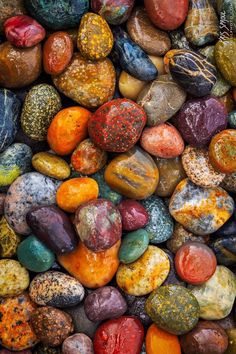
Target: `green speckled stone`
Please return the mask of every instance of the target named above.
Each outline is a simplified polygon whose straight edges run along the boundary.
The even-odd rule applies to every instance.
[[[47,135],[47,131],[52,120],[61,108],[61,100],[59,94],[53,86],[46,84],[41,84],[33,87],[28,93],[25,100],[21,116],[21,125],[23,130],[26,135],[35,140],[41,141],[46,139]]]
[[[104,172],[105,168],[104,168],[99,171],[91,176],[91,178],[95,179],[99,186],[99,197],[102,198],[107,199],[114,203],[114,204],[118,204],[121,201],[122,197],[120,194],[111,189],[105,181],[104,176]]]
[[[8,147],[5,151],[0,154],[0,187],[8,186],[19,176],[25,173],[30,172],[31,168],[32,150],[28,145],[21,143],[15,143]]]
[[[215,56],[217,67],[223,76],[225,80],[229,82],[232,86],[236,86],[236,58],[235,54],[236,50],[236,38],[226,38],[228,39],[218,41],[215,47]]]
[[[195,327],[198,321],[199,317],[199,306],[197,300],[189,290],[181,286],[171,284],[169,285],[163,286],[153,291],[151,295],[148,298],[145,305],[146,312],[157,326],[173,334],[180,335],[188,332]]]
[[[228,348],[227,349],[225,353],[223,354],[235,354],[236,352],[236,328],[231,328],[233,329],[227,329],[226,332],[228,336],[229,342]]]
[[[132,232],[131,232],[124,236],[122,240],[121,246],[119,252],[119,258],[121,262],[126,264],[131,263],[135,261],[144,253],[148,246],[149,242],[149,237],[147,232],[143,229],[139,229],[139,230]]]
[[[154,244],[158,244],[164,242],[170,238],[173,232],[174,225],[173,220],[169,213],[168,209],[162,200],[162,199],[156,196],[152,196],[140,202],[146,209],[149,215],[149,222],[145,228],[149,236],[150,242]]]
[[[236,295],[236,277],[233,272],[224,266],[217,266],[216,270],[213,276],[205,283],[201,285],[197,286],[193,286],[189,285],[188,287],[196,298],[200,306],[200,317],[206,320],[218,320],[228,316],[232,309]]]
[[[55,260],[55,256],[43,243],[38,240],[35,236],[31,235],[21,242],[17,250],[17,255],[18,259],[23,266],[27,269],[34,272],[42,272],[46,271],[51,268]]]
[[[236,129],[236,110],[231,112],[230,112],[228,116],[228,123],[230,127],[231,128]]]

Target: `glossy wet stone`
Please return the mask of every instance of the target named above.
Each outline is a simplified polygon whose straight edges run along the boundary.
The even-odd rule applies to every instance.
[[[218,99],[211,97],[205,97],[207,98],[189,100],[188,102],[184,104],[180,111],[177,115],[175,123],[182,136],[186,142],[193,146],[201,147],[205,146],[209,144],[213,136],[222,130],[226,128],[227,124],[227,113],[223,105],[219,101]]]
[[[120,75],[119,78],[119,84],[118,82],[119,87],[119,91],[122,96],[129,99],[136,101],[137,98],[142,89],[144,88],[147,83],[147,82],[139,80],[129,74],[125,71],[123,70]]]
[[[37,206],[33,207],[27,212],[26,219],[27,223],[37,237],[48,246],[51,250],[57,254],[61,255],[72,251],[75,249],[77,242],[75,233],[72,225],[67,215],[61,210],[55,206],[51,205],[49,206]]]
[[[114,96],[115,82],[115,71],[110,59],[104,59],[96,62],[87,60],[80,54],[76,52],[73,56],[71,61],[64,72],[53,77],[53,82],[57,89],[65,95],[76,102],[80,105],[90,108],[95,108],[110,100]]]
[[[148,296],[136,296],[128,294],[123,291],[119,289],[120,290],[128,305],[126,314],[129,316],[134,316],[140,319],[145,329],[149,326],[152,322],[151,318],[148,316],[145,310],[145,304],[147,297]]]
[[[121,201],[122,197],[121,194],[120,194],[116,192],[112,189],[109,186],[105,181],[104,177],[104,173],[105,169],[103,168],[96,173],[91,176],[94,180],[95,179],[98,184],[99,188],[99,197],[102,198],[106,199],[111,201],[112,203],[117,204]]]
[[[21,240],[20,238],[9,225],[5,217],[3,215],[0,220],[0,257],[3,258],[8,258],[13,257],[16,253],[17,248]]]
[[[1,259],[0,262],[0,269],[1,283],[0,296],[3,297],[9,297],[18,295],[24,291],[29,285],[29,281],[30,281],[28,272],[18,261],[10,259]]]
[[[222,237],[226,236],[230,236],[236,234],[236,221],[232,216],[220,229],[219,228],[215,234],[217,236],[222,236]]]
[[[200,148],[189,146],[187,146],[184,151],[181,157],[183,166],[187,175],[192,182],[204,188],[213,188],[218,186],[223,180],[226,174],[219,172],[217,172],[210,163],[209,156],[207,149]]]
[[[228,191],[236,193],[236,173],[231,173],[233,174],[226,174],[226,175],[223,181],[222,182],[221,186]]]
[[[116,99],[106,103],[99,108],[90,118],[88,122],[88,130],[91,140],[99,147],[103,150],[113,152],[124,152],[132,148],[138,140],[146,123],[146,114],[142,108],[132,101],[124,98],[125,99]]]
[[[223,76],[231,85],[235,86],[236,84],[236,60],[233,54],[235,52],[236,48],[236,38],[227,38],[223,40],[219,40],[215,47],[215,57],[217,66]]]
[[[171,198],[169,209],[172,216],[187,229],[192,232],[199,235],[204,235],[212,233],[218,229],[229,219],[233,212],[234,208],[234,204],[233,200],[226,191],[219,187],[206,189],[193,184],[189,179],[185,179],[177,186],[174,193]]]
[[[65,179],[69,177],[71,172],[70,168],[66,161],[59,157],[53,154],[46,152],[40,152],[36,154],[35,154],[32,159],[32,164],[36,171],[37,171],[45,175],[56,179],[61,180]]]
[[[45,38],[46,32],[44,28],[36,21],[32,18],[28,16],[23,15],[19,15],[9,18],[4,24],[4,29],[7,40],[15,46],[24,48],[31,47],[39,43]]]
[[[152,319],[155,324],[160,328],[170,333],[180,335],[188,332],[195,327],[198,321],[199,317],[199,306],[196,298],[192,294],[189,290],[181,286],[175,285],[166,285],[154,290],[147,300],[145,307],[148,314]]]
[[[93,348],[93,343],[89,337],[83,333],[77,333],[73,335],[65,339],[65,340],[62,345],[62,354],[77,354],[79,349],[80,354],[81,353],[92,354],[94,353]]]
[[[9,0],[6,4],[5,0],[1,0],[0,5],[1,9],[0,20],[0,31],[2,34],[3,30],[3,25],[5,21],[9,18],[17,15],[21,15],[26,14],[26,10],[24,4],[24,0]]]
[[[146,209],[149,215],[149,221],[145,229],[147,231],[151,243],[158,244],[164,242],[170,238],[172,234],[174,225],[173,226],[173,221],[166,206],[162,200],[162,199],[156,196],[152,196],[140,202]]]
[[[110,1],[104,0],[91,0],[91,4],[92,10],[102,16],[109,23],[113,25],[118,25],[126,21],[129,17],[132,10],[132,8],[134,4],[134,0],[108,0]]]
[[[161,56],[167,52],[171,46],[170,38],[166,32],[161,31],[153,25],[148,16],[146,10],[142,7],[136,7],[133,11],[127,22],[127,29],[128,33],[133,41],[137,44],[147,53],[152,55]]]
[[[107,167],[105,171],[104,177],[106,182],[112,189],[128,198],[139,199],[144,199],[151,195],[155,190],[157,186],[158,182],[158,170],[151,156],[138,147],[134,147],[125,153],[121,154],[113,159]]]
[[[228,266],[232,265],[236,263],[236,233],[235,235],[223,237],[218,238],[210,243],[210,246],[213,250],[216,256],[218,263],[223,265]]]
[[[87,12],[89,7],[89,1],[87,0],[75,1],[77,0],[71,0],[68,4],[68,2],[64,0],[60,0],[56,3],[52,0],[43,1],[39,0],[29,0],[25,5],[27,9],[31,14],[35,18],[43,25],[50,29],[54,30],[58,30],[68,28],[72,28],[78,26],[83,13]]]
[[[167,255],[170,262],[170,271],[167,278],[166,279],[163,284],[164,285],[168,285],[172,284],[184,286],[185,288],[186,284],[185,282],[181,280],[176,271],[174,259],[175,255],[169,250],[168,249],[164,249],[164,251]]]
[[[172,49],[184,49],[191,50],[191,46],[186,37],[183,30],[179,29],[171,31],[170,32],[170,36],[172,45]]]
[[[114,50],[119,59],[120,66],[127,72],[132,76],[140,80],[147,81],[153,80],[158,76],[158,72],[155,66],[144,51],[134,42],[130,39],[126,32],[125,32],[120,28],[113,28],[114,42],[114,46],[113,50]]]
[[[21,242],[17,249],[17,255],[18,259],[23,266],[27,269],[34,272],[42,272],[46,271],[51,268],[55,260],[55,256],[43,243],[38,240],[35,236],[31,235],[25,239]]]
[[[139,94],[137,99],[137,103],[143,107],[147,115],[148,123],[149,126],[154,126],[164,122],[171,118],[182,106],[186,99],[186,94],[173,80],[170,75],[162,75],[154,81],[143,88],[143,89]],[[171,101],[171,104],[168,103]]]
[[[146,250],[148,246],[149,242],[149,237],[147,232],[143,229],[138,229],[140,230],[134,231],[125,235],[122,240],[121,245],[119,252],[119,258],[122,263],[128,264],[133,262],[137,260]]]
[[[170,268],[170,264],[169,260],[167,256],[163,250],[155,246],[148,246],[147,250],[143,254],[139,259],[132,263],[128,264],[120,264],[116,276],[116,280],[118,285],[122,290],[131,295],[139,296],[148,294],[163,283],[168,275]]]
[[[159,328],[154,324],[152,324],[148,329],[145,340],[147,353],[152,354],[158,353],[163,354],[181,354],[180,342],[177,336],[169,333]]]
[[[228,123],[230,127],[231,128],[236,129],[236,111],[232,111],[228,116]]]
[[[26,215],[29,210],[34,206],[45,205],[50,205],[55,203],[56,199],[56,191],[60,183],[42,175],[36,172],[31,172],[17,178],[9,188],[5,202],[5,216],[9,224],[17,233],[25,235],[29,235],[31,231],[29,227],[26,222]]]
[[[121,215],[122,221],[122,229],[126,231],[134,231],[146,226],[148,222],[149,218],[149,216],[145,208],[138,202],[134,200],[125,199],[118,204],[118,208]]]
[[[216,270],[213,276],[205,283],[201,285],[197,286],[189,286],[189,288],[198,301],[200,308],[200,317],[206,320],[216,320],[221,319],[227,316],[231,312],[235,298],[236,294],[236,276],[229,269],[224,266],[217,266]]]
[[[31,48],[21,49],[12,46],[9,42],[5,42],[0,45],[0,85],[7,88],[20,88],[28,85],[35,81],[39,76],[41,72],[41,59],[42,55],[41,50],[41,45],[39,44]]]

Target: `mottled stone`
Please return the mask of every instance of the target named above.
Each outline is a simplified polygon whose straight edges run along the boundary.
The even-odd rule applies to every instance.
[[[15,255],[16,253],[17,248],[20,242],[20,238],[9,225],[5,217],[3,215],[0,220],[0,257],[3,258],[9,258]]]
[[[5,21],[9,18],[17,15],[21,15],[26,13],[26,10],[24,4],[24,0],[9,0],[6,2],[5,0],[1,0],[0,3],[1,12],[0,15],[0,31],[2,34],[3,30],[3,25]]]
[[[21,265],[18,261],[9,259],[3,259],[1,260],[0,261],[0,296],[3,297],[9,297],[18,295],[24,291],[29,285],[29,280],[30,282],[28,271],[23,267]]]
[[[235,193],[236,193],[236,173],[231,173],[233,174],[227,174],[223,180],[221,184],[221,187],[227,190],[228,191]]]
[[[148,247],[149,243],[149,237],[147,232],[143,229],[140,229],[127,234],[122,238],[121,246],[119,252],[119,258],[121,262],[127,264],[131,263],[135,261],[145,252]]]
[[[234,54],[236,50],[236,38],[226,38],[226,39],[218,41],[215,47],[215,57],[217,65],[217,66],[223,76],[232,86],[236,86],[236,59],[234,55]]]
[[[89,337],[83,333],[77,333],[73,335],[65,339],[65,340],[62,345],[62,354],[93,354],[94,352],[93,347],[93,343]]]

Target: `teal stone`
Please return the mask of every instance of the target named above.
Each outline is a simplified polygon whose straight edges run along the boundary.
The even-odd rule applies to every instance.
[[[0,146],[0,152],[4,151],[9,145],[11,145],[14,140],[16,135],[19,128],[19,118],[21,105],[20,101],[14,93],[9,90],[5,89],[0,89]]]
[[[166,241],[172,236],[174,227],[174,223],[166,205],[162,200],[162,199],[156,196],[152,196],[144,200],[140,201],[141,203],[146,209],[149,215],[149,222],[145,228],[148,233],[151,244],[158,244]]]
[[[236,129],[236,109],[234,112],[233,110],[230,114],[229,112],[228,119],[228,123],[230,127],[231,128]]]
[[[43,272],[49,270],[52,266],[55,260],[54,254],[41,242],[33,235],[31,235],[21,242],[17,250],[17,256],[20,263],[27,269],[34,272]]]
[[[126,264],[131,263],[137,260],[146,250],[148,246],[149,242],[149,237],[147,232],[143,229],[139,229],[139,230],[126,234],[122,240],[121,245],[119,252],[119,258],[121,262]]]
[[[216,0],[217,4],[217,6],[218,14],[221,15],[224,25],[228,27],[230,32],[236,33],[236,1],[234,0]],[[222,30],[226,28],[222,26],[223,27]]]
[[[31,148],[27,145],[22,143],[15,143],[8,147],[5,151],[0,154],[0,187],[4,187],[8,186],[12,184],[16,178],[23,174],[31,171],[31,166],[32,152]]]
[[[25,6],[32,16],[34,18],[40,22],[44,26],[49,29],[56,30],[60,30],[69,28],[78,27],[81,18],[84,13],[88,12],[89,8],[89,0],[52,0],[25,0]]]
[[[91,178],[95,179],[98,184],[99,188],[99,197],[102,198],[110,200],[111,202],[115,204],[119,204],[122,198],[122,195],[121,195],[110,188],[106,182],[105,183],[104,174],[105,168],[102,169],[96,173],[90,176]]]

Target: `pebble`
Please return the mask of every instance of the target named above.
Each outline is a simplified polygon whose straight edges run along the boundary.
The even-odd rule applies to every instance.
[[[179,340],[177,336],[169,333],[159,328],[154,324],[152,324],[148,329],[145,340],[147,353],[150,354],[181,354],[181,349]]]
[[[115,88],[115,70],[111,61],[107,58],[97,61],[91,61],[82,57],[81,53],[75,53],[70,63],[62,73],[53,77],[53,83],[59,91],[80,105],[90,108],[95,108],[110,100],[113,97]]]
[[[167,277],[170,269],[170,263],[168,257],[163,250],[155,246],[148,246],[147,250],[143,254],[139,259],[134,262],[130,264],[120,264],[116,276],[116,280],[118,285],[122,290],[131,295],[138,296],[146,295],[148,294],[163,283]]]
[[[183,225],[188,230],[198,235],[205,235],[213,233],[218,229],[229,219],[233,212],[234,208],[234,202],[230,195],[223,189],[219,187],[215,188],[208,188],[208,189],[200,187],[192,183],[189,179],[185,179],[178,184],[171,198],[170,203],[169,210],[174,219]]]
[[[6,219],[3,215],[0,220],[0,257],[3,258],[8,258],[13,257],[16,253],[17,247],[21,240],[20,238],[9,225]]]
[[[234,353],[236,349],[236,329],[234,328],[235,329],[230,329],[226,331],[228,338],[228,342],[229,344],[227,350],[226,350],[225,354],[234,354]]]
[[[54,271],[47,271],[49,272],[42,273],[33,278],[30,284],[29,293],[31,298],[37,305],[46,306],[50,306],[62,308],[70,306],[75,306],[83,300],[84,294],[84,289],[80,282],[74,278],[70,276],[60,272]]]
[[[118,25],[125,22],[129,17],[131,13],[134,4],[134,0],[110,0],[109,3],[105,0],[91,0],[91,4],[92,10],[100,15],[110,24],[114,25]]]
[[[149,243],[149,237],[147,232],[143,229],[139,229],[139,230],[134,231],[127,234],[122,238],[122,241],[121,246],[119,252],[119,258],[122,263],[127,264],[131,263],[135,261],[141,257],[143,253],[147,250]]]
[[[129,74],[125,71],[123,70],[120,75],[119,78],[119,90],[123,97],[124,97],[131,100],[136,101],[137,98],[142,89],[144,88],[147,83],[144,81],[139,80]]]
[[[42,342],[52,347],[55,347],[63,343],[63,342],[73,331],[73,326],[71,317],[66,313],[58,309],[48,306],[38,308],[32,315],[31,318],[31,323],[34,330],[36,334],[38,339]]]
[[[17,15],[21,15],[26,13],[26,10],[24,4],[24,0],[9,0],[6,4],[5,0],[1,0],[0,3],[1,10],[0,19],[0,33],[4,32],[3,31],[3,25],[5,21],[9,18]]]
[[[215,47],[215,58],[217,66],[223,76],[232,86],[236,86],[236,75],[235,71],[236,65],[236,60],[232,54],[236,49],[236,38],[226,38],[226,39],[218,41]]]
[[[51,153],[47,152],[40,152],[36,154],[35,154],[32,159],[32,164],[35,170],[42,174],[55,179],[62,180],[67,179],[70,175],[71,171],[69,166],[66,161],[59,157]]]
[[[99,171],[91,176],[98,184],[99,188],[99,198],[103,198],[111,201],[112,203],[117,204],[122,200],[122,196],[109,187],[104,178],[104,173],[105,169],[104,168]]]
[[[0,326],[0,340],[2,345],[9,350],[18,351],[26,349],[31,348],[37,343],[38,343],[38,339],[35,334],[30,324],[30,319],[33,314],[36,310],[36,305],[31,300],[28,294],[25,292],[17,296],[4,299],[1,299],[0,308],[1,319]]]
[[[193,329],[196,325],[198,321],[199,317],[199,305],[197,300],[193,294],[187,289],[181,286],[175,285],[167,285],[156,289],[152,293],[148,298],[145,307],[147,313],[158,327],[172,334],[181,335],[186,333]]]
[[[161,123],[165,122],[177,113],[184,103],[186,99],[186,94],[183,89],[180,88],[177,83],[174,82],[170,75],[165,74],[160,76],[155,80],[150,83],[142,89],[137,98],[137,102],[145,111],[147,115],[147,124],[150,126],[155,126]]]
[[[236,111],[232,111],[228,116],[228,123],[230,127],[230,128],[235,129],[236,129]]]
[[[236,277],[232,271],[231,271],[226,267],[221,265],[217,266],[216,270],[213,276],[205,283],[201,285],[195,286],[189,285],[189,288],[198,301],[200,308],[200,318],[207,320],[218,320],[224,318],[229,315],[232,309],[236,295]]]
[[[163,285],[167,285],[171,284],[180,285],[184,287],[186,286],[186,283],[183,281],[181,279],[178,275],[175,267],[175,263],[174,260],[175,256],[170,250],[166,249],[164,249],[164,250],[168,257],[170,262],[170,271],[167,278],[166,279],[163,284]]]
[[[226,175],[221,184],[222,187],[228,191],[235,193],[236,193],[236,173],[231,173],[233,174],[226,174]]]
[[[83,333],[77,333],[65,339],[62,345],[62,354],[92,354],[94,353],[93,348],[93,344],[91,340],[88,336]]]
[[[217,172],[210,163],[208,151],[207,149],[189,146],[187,146],[184,151],[182,155],[182,163],[185,171],[188,177],[192,182],[201,187],[206,188],[214,188],[220,185],[224,178],[226,174],[219,172]]]
[[[54,204],[56,200],[56,191],[59,185],[59,183],[51,179],[36,172],[31,172],[19,177],[13,182],[8,190],[7,195],[5,201],[5,216],[9,224],[15,232],[24,235],[28,235],[31,233],[31,229],[29,227],[26,222],[26,214],[33,206],[48,205]]]
[[[9,259],[1,259],[0,262],[0,281],[1,285],[0,290],[0,296],[3,297],[7,297],[14,296],[18,295],[28,287],[30,282],[29,275],[28,271],[23,267],[21,265],[18,261]]]
[[[130,295],[126,293],[122,292],[123,296],[126,300],[127,304],[128,305],[126,314],[129,316],[134,316],[138,318],[139,318],[145,329],[149,327],[152,322],[151,318],[148,316],[145,310],[145,305],[147,298],[147,296],[136,296]]]
[[[108,319],[117,318],[123,315],[127,310],[127,305],[125,300],[117,289],[113,287],[109,286],[105,286],[95,290],[88,295],[85,300],[84,305],[85,312],[87,316],[90,320],[94,322],[103,321]]]
[[[33,235],[31,235],[25,239],[21,242],[17,249],[17,257],[20,263],[28,270],[35,272],[42,272],[46,271],[51,268],[55,260],[54,254],[42,243]]]
[[[122,230],[127,231],[132,231],[137,230],[147,225],[149,218],[148,214],[145,208],[138,202],[134,200],[126,199],[124,200],[123,200],[118,204],[118,208],[121,215],[122,221]]]
[[[25,99],[21,116],[21,126],[25,134],[31,138],[39,141],[46,140],[47,135],[47,131],[53,118],[57,112],[61,109],[61,101],[60,97],[58,93],[53,86],[46,84],[41,84],[35,86],[30,90]]]

